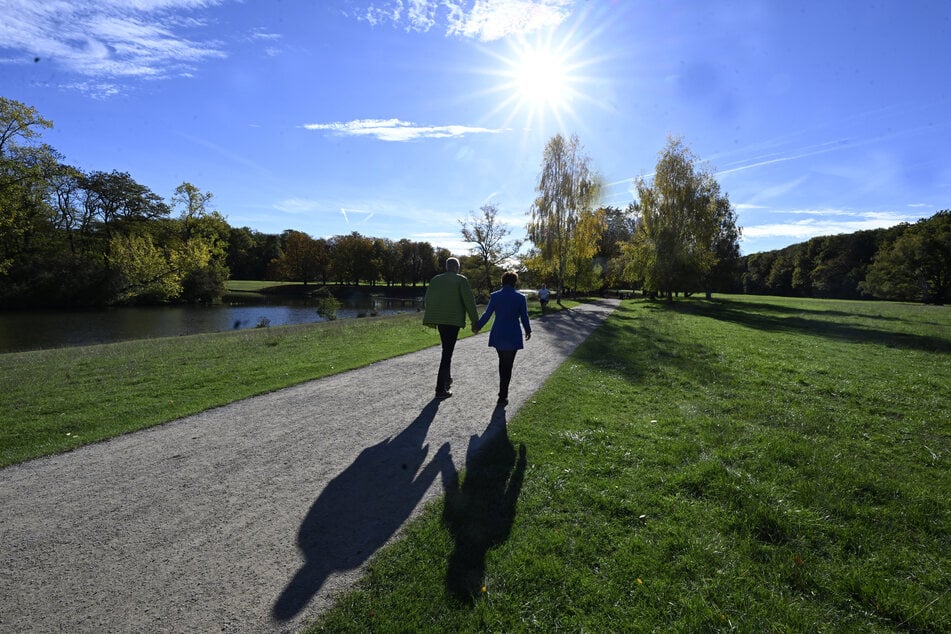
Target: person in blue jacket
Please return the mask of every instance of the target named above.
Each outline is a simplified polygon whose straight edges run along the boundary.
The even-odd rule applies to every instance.
[[[526,341],[531,338],[531,327],[528,316],[526,297],[515,290],[519,276],[513,271],[508,271],[501,276],[502,288],[492,293],[486,310],[475,325],[474,331],[480,330],[495,313],[495,320],[491,328],[488,345],[496,348],[499,359],[499,390],[497,406],[505,406],[508,402],[508,393],[515,357],[518,350],[523,348],[522,330],[524,327]]]

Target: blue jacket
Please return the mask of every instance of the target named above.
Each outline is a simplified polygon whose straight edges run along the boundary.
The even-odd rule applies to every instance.
[[[523,343],[522,330],[519,326],[519,320],[526,333],[531,333],[531,328],[528,316],[526,298],[510,286],[503,286],[500,290],[493,292],[486,310],[475,326],[480,330],[495,312],[495,320],[491,329],[488,345],[501,350],[518,350],[524,347]]]

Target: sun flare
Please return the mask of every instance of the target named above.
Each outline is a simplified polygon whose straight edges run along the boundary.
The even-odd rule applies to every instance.
[[[561,123],[567,118],[574,115],[573,104],[580,95],[578,87],[582,79],[575,74],[581,65],[573,59],[577,49],[569,47],[567,41],[556,44],[549,40],[539,39],[535,40],[519,39],[511,44],[508,54],[496,56],[500,63],[499,69],[493,73],[501,79],[492,92],[501,93],[502,99],[494,112],[507,112],[510,122],[524,117],[529,128],[536,124],[543,124],[550,116]]]
[[[562,111],[568,103],[570,87],[566,61],[550,50],[536,48],[523,51],[512,69],[512,80],[519,99],[524,104],[530,105],[534,109],[546,108],[556,111]]]

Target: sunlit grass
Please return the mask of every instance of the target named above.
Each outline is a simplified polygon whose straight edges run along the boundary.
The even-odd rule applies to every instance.
[[[192,413],[429,346],[438,343],[430,330],[421,326],[419,317],[415,314],[376,319],[344,320],[315,324],[267,328],[0,355],[0,466],[165,422]]]
[[[506,509],[494,486],[472,486],[468,514],[458,500],[433,504],[396,545],[379,553],[360,588],[344,597],[315,629],[328,632],[399,631],[461,632],[558,631],[939,632],[951,630],[951,519],[949,515],[951,430],[951,310],[911,305],[737,297],[719,301],[688,300],[673,305],[629,300],[550,380],[508,425],[508,435],[475,465],[479,474],[495,472],[519,487],[516,511],[507,532],[485,552],[468,553],[475,562],[461,594],[458,566],[454,566],[461,534],[500,533],[493,518]],[[523,446],[527,460],[523,472],[512,456]],[[460,534],[460,516],[469,526]]]
[[[231,402],[366,365],[377,361],[439,344],[436,331],[421,324],[421,314],[413,313],[376,318],[347,320],[115,343],[111,344],[0,354],[0,467],[49,454],[70,450],[82,445],[159,424]],[[539,314],[538,302],[531,302],[532,314]],[[470,336],[467,328],[459,336]]]
[[[226,283],[226,289],[230,292],[258,292],[264,289],[282,286],[297,286],[298,282],[265,281],[247,280],[228,280]],[[319,287],[315,285],[315,288]]]

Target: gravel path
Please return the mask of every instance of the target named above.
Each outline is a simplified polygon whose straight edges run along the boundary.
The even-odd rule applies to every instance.
[[[454,397],[441,402],[432,399],[439,354],[438,346],[359,369],[236,403],[116,439],[0,470],[0,632],[294,632],[331,605],[334,596],[360,578],[367,560],[430,500],[442,493],[438,462],[450,457],[458,470],[492,419],[497,391],[497,358],[484,333],[458,342],[454,356]],[[507,413],[510,417],[617,305],[616,301],[605,300],[533,320],[533,338],[517,356]]]

